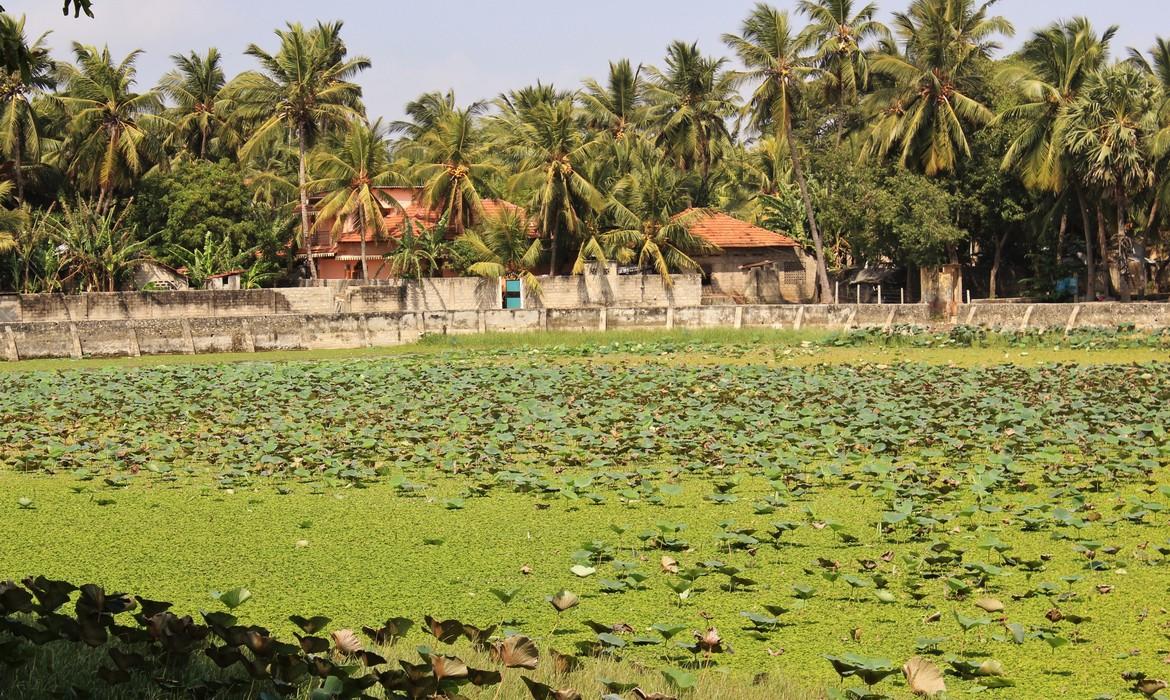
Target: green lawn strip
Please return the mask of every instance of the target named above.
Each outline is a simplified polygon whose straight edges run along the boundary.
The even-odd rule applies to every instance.
[[[936,364],[954,363],[966,366],[997,363],[1034,364],[1049,362],[1102,363],[1148,362],[1167,358],[1167,348],[1124,344],[1118,347],[1103,339],[1094,347],[1071,347],[1056,337],[1037,338],[1016,346],[996,334],[977,346],[916,346],[894,338],[888,344],[876,336],[865,335],[856,345],[835,345],[843,336],[838,332],[819,330],[711,330],[660,330],[588,332],[495,333],[426,337],[421,341],[399,346],[350,349],[298,350],[198,355],[165,355],[122,358],[49,359],[0,362],[0,373],[17,372],[247,363],[278,363],[424,357],[459,357],[471,353],[484,360],[510,362],[523,355],[569,362],[582,356],[621,362],[641,362],[653,359],[669,362],[733,363],[774,362],[797,365],[820,362],[920,362]]]

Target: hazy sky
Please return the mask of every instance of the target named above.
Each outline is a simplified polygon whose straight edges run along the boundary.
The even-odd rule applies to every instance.
[[[706,51],[726,54],[720,34],[736,30],[755,0],[445,0],[399,2],[395,0],[344,0],[337,2],[298,0],[94,0],[96,19],[61,17],[61,0],[4,0],[9,13],[27,13],[29,34],[52,30],[50,45],[64,58],[72,41],[108,45],[118,59],[136,47],[147,52],[139,61],[140,84],[151,85],[170,67],[168,55],[216,45],[224,55],[229,76],[254,64],[241,51],[251,42],[274,49],[273,29],[288,21],[345,20],[344,36],[352,53],[370,56],[374,67],[360,77],[370,115],[399,118],[403,104],[424,91],[453,88],[461,102],[487,97],[540,80],[574,88],[583,77],[604,77],[608,61],[625,57],[636,63],[658,63],[669,40],[698,41]],[[1097,25],[1120,24],[1115,53],[1130,45],[1148,49],[1157,33],[1170,34],[1170,1],[1160,0],[1000,0],[996,10],[1016,24],[1017,40],[1056,18],[1085,15]],[[908,0],[878,2],[883,10],[902,9]],[[777,7],[792,8],[796,0],[778,0]]]

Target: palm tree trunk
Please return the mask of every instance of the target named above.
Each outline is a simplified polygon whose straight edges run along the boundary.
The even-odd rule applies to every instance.
[[[701,161],[700,165],[701,177],[699,197],[700,201],[695,203],[700,207],[707,207],[709,204],[709,196],[708,192],[711,166],[709,152],[709,144],[706,138],[700,139],[700,153]]]
[[[556,239],[555,231],[550,234],[550,260],[549,273],[550,277],[556,277],[557,252]]]
[[[806,212],[814,245],[816,259],[818,288],[817,301],[826,304],[831,297],[831,292],[825,259],[823,241],[815,219],[815,214],[804,173],[802,161],[793,132],[790,115],[786,115],[784,122],[785,133],[793,166],[793,172],[797,181]]]
[[[449,223],[456,237],[464,232],[464,204],[463,193],[460,180],[456,179],[453,188],[452,194],[449,205],[449,209],[453,220]]]
[[[310,227],[309,200],[307,185],[306,163],[307,159],[307,147],[305,131],[303,126],[298,129],[298,153],[299,157],[298,170],[298,182],[300,202],[302,233],[311,280],[316,280],[318,276],[315,262],[312,256],[312,244]]]
[[[199,156],[200,160],[206,160],[206,151],[208,136],[208,132],[206,124],[202,124],[200,130],[201,134],[200,147],[200,152]]]
[[[363,281],[368,280],[368,275],[366,255],[366,231],[365,214],[363,209],[359,209],[358,214],[358,221],[360,236],[361,275]]]
[[[1078,184],[1075,188],[1078,204],[1081,211],[1087,271],[1085,296],[1087,301],[1095,300],[1095,282],[1096,268],[1094,258],[1092,240],[1092,228],[1088,205],[1084,197],[1083,192]]]
[[[22,171],[22,156],[21,139],[18,135],[14,143],[13,155],[14,175],[14,181],[16,192],[16,200],[18,207],[24,205],[24,179]]]
[[[839,147],[843,139],[844,127],[845,103],[846,101],[844,91],[840,87],[843,83],[842,79],[838,76],[838,109],[835,142],[835,146]]]
[[[1119,292],[1122,303],[1131,301],[1131,290],[1129,282],[1129,273],[1130,263],[1128,254],[1123,254],[1121,243],[1126,235],[1126,218],[1124,197],[1119,197],[1116,206],[1117,240],[1118,244],[1117,259]]]
[[[1104,205],[1103,201],[1098,205],[1097,212],[1097,226],[1098,242],[1100,258],[1106,266],[1108,271],[1106,284],[1106,288],[1109,293],[1116,292],[1116,285],[1114,282],[1114,275],[1117,273],[1115,256],[1109,254],[1107,239],[1107,226]]]

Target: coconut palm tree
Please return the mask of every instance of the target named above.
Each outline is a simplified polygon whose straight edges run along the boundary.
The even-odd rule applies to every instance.
[[[168,112],[175,125],[174,137],[184,150],[202,161],[209,158],[215,145],[226,151],[237,146],[236,135],[231,127],[230,101],[226,90],[226,80],[222,65],[222,58],[217,48],[209,48],[204,56],[193,51],[188,54],[177,54],[170,56],[176,68],[162,77],[158,89],[175,104]]]
[[[466,232],[454,241],[455,256],[462,260],[468,273],[489,279],[519,278],[529,290],[539,291],[540,285],[535,273],[543,253],[543,247],[540,239],[532,236],[533,224],[522,211],[509,209],[494,216],[485,218],[477,228]]]
[[[272,54],[252,43],[244,52],[260,61],[261,70],[242,73],[231,83],[229,93],[236,102],[239,116],[256,124],[251,136],[242,146],[240,156],[244,160],[273,140],[285,139],[297,145],[298,176],[301,222],[301,245],[307,244],[310,235],[308,173],[309,151],[323,132],[337,128],[360,117],[364,111],[361,101],[361,88],[350,79],[371,65],[366,57],[350,57],[340,35],[342,23],[320,23],[309,29],[298,23],[291,23],[283,30],[276,31],[280,47]],[[310,256],[309,267],[311,277],[316,278],[316,267]]]
[[[580,99],[587,117],[587,123],[590,128],[607,131],[615,140],[623,140],[629,130],[640,125],[645,117],[645,84],[641,77],[642,67],[633,68],[627,58],[610,64],[607,82],[604,86],[591,78],[585,80]]]
[[[30,45],[25,35],[25,17],[18,19],[6,14],[0,14],[0,36],[5,44],[14,45],[23,58],[21,65],[0,74],[0,151],[12,161],[16,203],[20,205],[24,203],[25,163],[36,163],[41,157],[42,134],[37,106],[32,97],[55,86],[55,64],[50,57],[45,43],[46,35],[42,35]]]
[[[1055,24],[1038,32],[1024,45],[1019,57],[1025,67],[1010,66],[1004,74],[1013,84],[1021,98],[1020,104],[1005,111],[1001,118],[1020,119],[1025,128],[1012,143],[1004,157],[1004,168],[1018,170],[1025,185],[1036,190],[1058,193],[1064,189],[1070,164],[1063,137],[1057,130],[1060,115],[1079,94],[1084,86],[1107,59],[1109,44],[1118,28],[1114,25],[1098,36],[1086,18],[1079,18]]]
[[[146,170],[151,161],[161,158],[164,132],[171,124],[162,116],[162,95],[157,91],[135,92],[136,62],[142,52],[136,49],[118,63],[114,62],[108,49],[73,43],[76,65],[64,64],[61,69],[64,92],[56,98],[64,105],[70,118],[67,141],[63,151],[67,159],[67,168],[83,188],[97,191],[99,195],[96,206],[100,210],[107,206],[115,189],[129,184]]]
[[[853,0],[799,0],[798,11],[807,16],[811,22],[805,31],[813,37],[816,46],[815,61],[820,71],[819,76],[830,100],[837,105],[838,113],[835,118],[838,144],[844,132],[848,105],[855,103],[860,93],[867,89],[869,81],[869,57],[863,44],[869,40],[886,41],[891,36],[888,28],[876,19],[878,9],[876,3],[870,3],[856,10]]]
[[[392,276],[408,279],[421,279],[441,270],[452,255],[451,246],[447,239],[449,229],[448,218],[445,214],[437,223],[429,227],[422,223],[409,218],[405,218],[401,235],[394,249],[383,256]]]
[[[482,196],[489,191],[489,181],[496,176],[499,169],[491,154],[491,149],[484,129],[477,121],[486,109],[486,103],[476,102],[463,109],[453,108],[426,115],[427,128],[400,151],[409,160],[417,164],[410,169],[413,180],[422,183],[421,199],[423,204],[432,209],[449,214],[452,231],[457,234],[476,224],[483,217]]]
[[[647,115],[646,85],[642,75],[642,67],[633,68],[627,59],[610,63],[608,76],[604,85],[591,78],[584,81],[584,88],[579,97],[587,128],[597,132],[602,143],[596,155],[589,164],[587,178],[601,189],[606,190],[618,179],[628,173],[645,148],[648,135],[644,128]]]
[[[1162,97],[1156,83],[1133,65],[1122,63],[1102,69],[1063,113],[1059,127],[1064,133],[1071,153],[1084,161],[1083,179],[1086,185],[1099,191],[1115,210],[1115,241],[1120,242],[1126,238],[1128,209],[1135,196],[1153,186],[1155,170],[1153,141],[1159,130],[1157,115]],[[1119,267],[1128,261],[1116,252],[1109,256],[1110,275],[1116,282],[1123,299],[1127,299],[1129,294],[1127,279]],[[1099,225],[1099,236],[1103,244],[1106,233]]]
[[[313,191],[322,194],[322,200],[317,204],[317,219],[333,222],[333,232],[337,234],[352,226],[360,232],[361,280],[369,280],[366,250],[366,240],[371,234],[377,240],[385,231],[384,215],[388,207],[396,208],[405,216],[405,211],[395,198],[379,196],[376,188],[402,184],[402,175],[391,166],[386,131],[379,120],[373,123],[357,122],[349,124],[349,129],[339,148],[320,149],[314,156],[313,165],[318,177],[309,184]]]
[[[665,70],[648,67],[647,95],[651,104],[649,118],[657,133],[657,143],[675,158],[679,168],[700,173],[697,202],[704,207],[708,202],[711,170],[720,145],[731,140],[727,122],[735,113],[738,102],[735,80],[726,67],[726,59],[704,57],[696,45],[677,41],[668,46]]]
[[[575,240],[587,238],[589,218],[603,207],[604,200],[599,191],[582,174],[598,148],[599,138],[581,130],[573,99],[565,97],[556,102],[536,102],[525,108],[501,117],[501,130],[506,136],[504,155],[518,170],[509,181],[509,188],[515,191],[532,191],[529,211],[533,211],[537,230],[549,240],[550,260],[549,265],[550,275],[556,275],[558,254],[564,246]]]
[[[1003,169],[1017,171],[1026,187],[1067,199],[1071,188],[1080,209],[1085,239],[1087,274],[1086,295],[1093,299],[1096,275],[1089,208],[1080,184],[1080,176],[1064,135],[1061,131],[1063,114],[1107,59],[1109,44],[1118,29],[1110,26],[1099,36],[1087,19],[1078,18],[1054,24],[1035,33],[1019,53],[1021,65],[1010,65],[1003,75],[1015,88],[1020,98],[1019,104],[1005,111],[999,118],[1015,120],[1024,125],[1004,155]],[[1062,230],[1067,224],[1067,214],[1062,220]]]
[[[574,91],[559,90],[553,84],[545,84],[539,81],[534,85],[530,85],[498,95],[495,104],[505,116],[518,117],[540,105],[556,104],[569,99],[575,99],[577,95]]]
[[[813,41],[812,34],[794,32],[788,14],[760,2],[743,23],[740,34],[725,34],[724,40],[738,55],[746,70],[736,73],[737,82],[755,84],[750,104],[752,123],[762,133],[774,131],[777,142],[786,146],[793,165],[793,174],[801,193],[816,258],[819,300],[827,301],[832,295],[828,277],[822,237],[818,227],[801,154],[801,144],[797,141],[793,127],[793,113],[798,107],[802,92],[810,79],[819,72],[810,53]]]
[[[20,208],[10,209],[0,205],[0,255],[8,253],[18,248],[19,231],[26,225],[28,217],[26,211]],[[6,202],[13,194],[14,186],[13,181],[2,181],[0,185],[0,203]]]
[[[913,0],[907,12],[895,14],[895,30],[903,46],[903,54],[877,53],[870,61],[870,72],[887,78],[893,86],[875,92],[868,100],[874,119],[864,149],[864,154],[881,158],[894,151],[903,166],[930,176],[953,172],[960,160],[970,155],[969,134],[972,128],[986,124],[994,118],[993,113],[974,96],[980,80],[979,66],[1000,46],[993,39],[998,35],[1012,36],[1014,29],[1006,19],[988,14],[994,0],[980,3],[976,0]]]
[[[1141,52],[1132,48],[1128,49],[1129,61],[1152,77],[1161,85],[1164,90],[1170,90],[1170,39],[1158,37],[1149,51],[1148,57]],[[1167,98],[1170,98],[1170,94],[1166,94]]]
[[[292,174],[296,169],[297,152],[294,148],[282,142],[272,142],[253,152],[249,160],[242,164],[245,181],[252,192],[253,203],[275,209],[285,207],[298,199],[299,191],[297,183],[293,181]]]
[[[389,132],[397,134],[403,134],[406,139],[411,140],[417,139],[432,129],[443,116],[455,110],[456,102],[454,91],[449,90],[445,93],[435,92],[426,93],[407,103],[404,110],[409,119],[393,121],[389,126]]]
[[[639,268],[653,267],[668,286],[672,284],[671,272],[698,272],[701,268],[692,256],[721,253],[718,247],[690,230],[695,221],[707,213],[702,210],[685,211],[691,206],[687,176],[671,164],[659,160],[642,163],[616,184],[606,208],[604,220],[609,224],[600,236],[604,246],[618,261],[627,263],[636,260]]]
[[[1155,139],[1155,154],[1158,158],[1156,170],[1156,186],[1146,225],[1147,230],[1152,230],[1157,224],[1159,212],[1170,210],[1170,40],[1163,38],[1157,38],[1147,57],[1140,52],[1129,48],[1129,61],[1153,79],[1162,91],[1162,102],[1158,112],[1162,130]]]

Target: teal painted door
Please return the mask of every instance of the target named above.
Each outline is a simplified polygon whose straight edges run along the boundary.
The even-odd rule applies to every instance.
[[[516,280],[509,279],[504,281],[503,300],[503,308],[508,309],[522,309],[522,303],[521,280]]]

